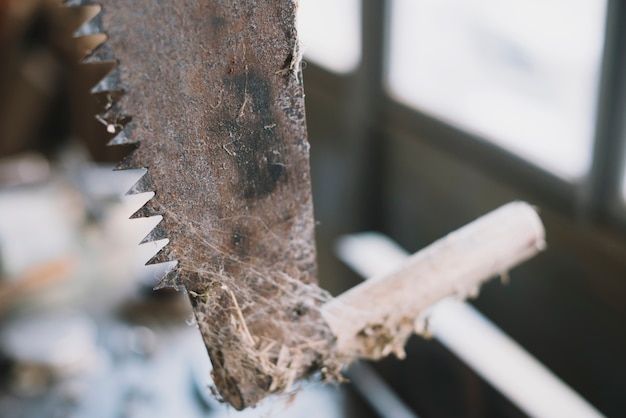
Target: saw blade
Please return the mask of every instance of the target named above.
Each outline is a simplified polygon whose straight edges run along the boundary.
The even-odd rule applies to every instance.
[[[105,112],[98,117],[115,136],[111,144],[135,144],[137,148],[120,164],[119,168],[147,168],[147,172],[131,190],[131,194],[152,191],[155,196],[132,217],[163,216],[162,220],[144,241],[168,238],[169,242],[149,263],[178,261],[159,286],[181,285],[188,291],[195,315],[213,364],[213,380],[222,397],[238,409],[253,405],[269,394],[289,390],[294,381],[320,368],[326,371],[335,368],[328,354],[333,343],[332,333],[319,314],[319,306],[329,297],[317,286],[313,219],[299,46],[294,23],[297,5],[295,0],[100,0],[101,12],[77,32],[87,36],[103,27],[108,39],[83,60],[87,63],[117,62],[116,67],[92,89],[104,102]],[[69,5],[86,5],[90,1],[70,0]]]

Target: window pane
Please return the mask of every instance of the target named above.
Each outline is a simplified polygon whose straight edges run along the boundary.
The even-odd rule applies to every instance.
[[[388,86],[396,98],[497,144],[564,178],[573,180],[585,176],[590,166],[596,99],[604,34],[605,0],[550,0],[538,1],[516,0],[392,0],[389,65],[387,71]]]
[[[304,48],[305,58],[325,67],[333,72],[346,73],[352,71],[359,65],[361,53],[361,32],[360,25],[361,17],[360,0],[300,0],[298,11],[298,29]]]

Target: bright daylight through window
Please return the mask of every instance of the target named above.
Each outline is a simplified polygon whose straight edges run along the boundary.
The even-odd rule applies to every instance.
[[[358,66],[361,56],[361,5],[359,0],[300,0],[298,12],[298,30],[304,49],[305,58],[314,62],[336,73],[347,73],[352,71]]]
[[[567,180],[578,180],[586,174],[590,166],[600,65],[603,45],[606,2],[602,0],[551,0],[530,2],[522,0],[392,0],[387,82],[392,94],[401,101],[496,144]]]

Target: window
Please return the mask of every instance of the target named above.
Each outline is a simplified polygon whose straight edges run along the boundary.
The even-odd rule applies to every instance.
[[[343,0],[339,1],[327,0],[300,0],[298,14],[298,29],[304,49],[305,57],[330,70],[337,73],[349,73],[359,65],[361,52],[360,0]]]
[[[399,100],[482,137],[565,179],[574,180],[582,178],[589,171],[594,130],[599,74],[604,32],[605,0],[551,0],[542,2],[481,0],[392,0],[391,5],[390,49],[387,82],[391,93]]]

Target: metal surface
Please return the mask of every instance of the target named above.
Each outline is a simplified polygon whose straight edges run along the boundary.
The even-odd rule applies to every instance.
[[[107,111],[99,116],[109,132],[117,134],[111,143],[138,145],[119,168],[148,167],[148,173],[131,189],[131,193],[154,191],[155,195],[134,217],[163,215],[163,220],[144,241],[168,238],[170,243],[149,262],[178,261],[160,286],[183,285],[190,294],[195,314],[214,366],[213,377],[220,394],[238,410],[254,404],[270,393],[287,390],[295,379],[305,376],[323,362],[320,353],[332,344],[332,336],[317,310],[325,295],[317,286],[308,158],[299,49],[294,24],[296,4],[293,0],[239,1],[138,1],[104,0],[101,13],[80,34],[102,26],[109,38],[84,61],[97,63],[114,61],[120,64],[93,89]],[[69,1],[74,6],[89,2]]]

